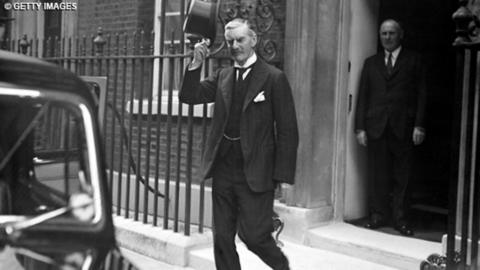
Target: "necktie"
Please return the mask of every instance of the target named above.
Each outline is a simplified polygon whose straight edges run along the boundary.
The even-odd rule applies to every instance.
[[[244,102],[247,88],[246,81],[243,77],[248,68],[235,68],[236,81],[233,83],[235,84],[232,90],[230,109],[227,122],[224,133],[225,137],[229,140],[234,141],[240,139],[240,121],[242,113],[242,109]]]
[[[243,75],[249,68],[249,67],[245,68],[236,68],[238,71],[238,75],[237,80],[238,82],[242,82],[244,80]]]
[[[390,75],[392,73],[393,69],[392,54],[393,53],[389,53],[387,63],[387,73]]]

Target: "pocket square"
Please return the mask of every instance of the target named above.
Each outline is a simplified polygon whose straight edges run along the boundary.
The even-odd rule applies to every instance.
[[[264,91],[262,91],[254,98],[253,102],[256,103],[260,102],[265,101]]]

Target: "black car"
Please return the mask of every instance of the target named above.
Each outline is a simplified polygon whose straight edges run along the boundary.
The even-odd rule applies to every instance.
[[[0,50],[0,269],[130,269],[136,269],[123,258],[116,244],[111,210],[111,206],[106,179],[104,156],[98,127],[97,110],[94,97],[88,86],[77,76],[55,65],[36,59]]]

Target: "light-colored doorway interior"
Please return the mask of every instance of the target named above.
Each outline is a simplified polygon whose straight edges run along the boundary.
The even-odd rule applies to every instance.
[[[364,60],[369,56],[374,54],[377,49],[378,36],[377,31],[378,26],[379,0],[357,0],[351,2],[351,18],[349,55],[350,67],[348,90],[349,90],[349,103],[347,125],[347,145],[346,168],[345,193],[345,199],[344,220],[351,220],[360,218],[367,215],[367,175],[366,148],[357,144],[355,136],[354,126],[355,106],[361,72]]]

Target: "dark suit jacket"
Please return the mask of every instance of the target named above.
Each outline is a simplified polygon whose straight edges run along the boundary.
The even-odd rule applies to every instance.
[[[384,52],[381,52],[365,60],[362,73],[356,111],[355,122],[355,130],[366,130],[368,138],[378,138],[384,131],[388,122],[391,126],[394,134],[401,139],[411,139],[414,126],[424,127],[426,100],[426,92],[425,71],[420,59],[420,55],[404,48],[402,48],[399,54],[393,70],[392,75],[388,75],[384,59]]]
[[[248,76],[252,76],[249,80],[248,88],[243,106],[240,124],[241,147],[244,159],[244,171],[248,184],[253,191],[260,192],[274,189],[274,180],[287,183],[293,184],[296,165],[296,158],[298,142],[298,134],[296,116],[291,89],[284,73],[258,58]],[[218,69],[212,76],[200,82],[200,69],[193,71],[186,71],[179,96],[181,102],[192,104],[197,104],[215,102],[215,106],[212,124],[202,161],[202,170],[204,179],[212,177],[212,170],[224,132],[231,104],[235,75],[233,67]],[[254,102],[255,97],[263,91],[265,100],[260,102]]]

